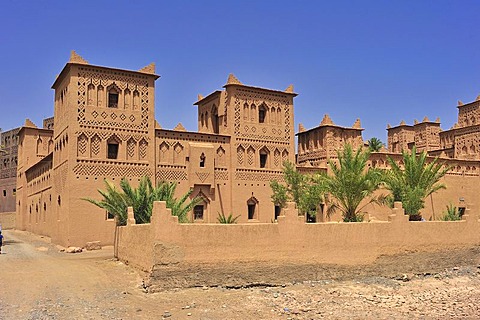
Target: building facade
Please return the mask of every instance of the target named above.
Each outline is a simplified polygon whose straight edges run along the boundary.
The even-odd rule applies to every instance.
[[[0,144],[3,148],[0,154],[0,188],[1,192],[0,197],[0,213],[5,212],[15,212],[16,190],[17,163],[18,161],[18,133],[21,128],[16,128],[0,133]]]
[[[296,95],[292,86],[283,91],[246,86],[231,74],[222,90],[216,91],[204,98],[200,96],[195,104],[198,110],[198,132],[189,132],[180,124],[172,130],[160,128],[154,116],[155,81],[160,77],[154,74],[154,64],[137,71],[131,71],[91,65],[73,51],[70,59],[52,86],[55,91],[54,117],[45,121],[44,128],[38,128],[28,120],[19,131],[19,161],[17,169],[17,228],[49,236],[58,244],[83,246],[85,242],[97,240],[105,244],[112,243],[114,222],[105,211],[86,202],[83,198],[100,198],[97,189],[104,189],[104,178],[118,183],[124,176],[135,185],[142,176],[149,176],[155,181],[177,181],[179,195],[193,189],[191,196],[203,199],[190,214],[190,220],[195,223],[216,222],[219,213],[238,215],[241,222],[271,222],[275,217],[275,208],[271,200],[269,182],[274,179],[282,180],[282,164],[284,160],[295,161],[294,136],[293,99]]]
[[[284,90],[273,90],[244,85],[232,74],[223,87],[204,97],[199,95],[196,102],[198,131],[187,131],[180,122],[174,129],[162,129],[155,119],[154,107],[156,74],[154,64],[135,71],[91,65],[73,51],[70,59],[54,82],[54,117],[45,119],[41,129],[27,119],[23,127],[6,132],[1,136],[7,152],[2,155],[1,187],[5,195],[2,199],[0,211],[16,211],[16,228],[50,236],[53,242],[68,246],[82,246],[89,241],[99,241],[103,244],[112,244],[115,222],[108,213],[83,200],[87,198],[100,199],[97,189],[104,189],[104,178],[117,183],[124,177],[134,185],[144,176],[151,177],[155,182],[176,181],[178,196],[192,189],[191,198],[198,197],[202,200],[190,213],[189,220],[194,223],[215,223],[219,214],[238,216],[241,223],[273,222],[280,211],[272,204],[270,180],[283,181],[282,165],[286,160],[297,164],[297,169],[303,173],[328,172],[327,160],[335,160],[338,152],[347,142],[355,148],[365,147],[359,118],[351,127],[338,126],[326,114],[319,126],[308,130],[299,124],[297,156],[295,150],[293,85]],[[479,206],[480,158],[480,99],[467,105],[459,105],[459,122],[452,129],[442,132],[438,118],[434,123],[426,118],[410,126],[403,122],[397,127],[388,127],[388,149],[372,154],[368,165],[388,169],[387,155],[401,163],[401,151],[416,146],[418,151],[426,151],[433,156],[440,156],[452,169],[444,179],[449,189],[431,197],[424,216],[436,219],[449,201],[458,206]],[[367,208],[368,212],[374,212],[386,219],[389,209]],[[317,221],[328,221],[323,215]]]

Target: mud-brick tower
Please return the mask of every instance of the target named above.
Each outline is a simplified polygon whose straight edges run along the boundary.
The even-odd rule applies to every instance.
[[[114,221],[108,213],[83,200],[83,198],[99,198],[97,189],[104,189],[104,178],[117,182],[124,176],[134,184],[143,176],[154,176],[154,84],[158,76],[154,74],[154,64],[150,65],[138,71],[130,71],[91,65],[73,51],[70,58],[52,86],[55,91],[54,114],[53,147],[46,156],[50,157],[51,167],[48,177],[51,181],[51,191],[46,205],[45,220],[50,221],[46,225],[47,230],[38,231],[51,236],[53,242],[68,246],[84,246],[86,241],[98,240],[103,244],[113,243]],[[27,205],[19,215],[26,217],[30,214]],[[49,170],[41,169],[40,174]],[[34,180],[35,174],[30,174]]]
[[[283,181],[282,163],[287,160],[295,163],[293,98],[298,94],[293,92],[293,86],[289,86],[285,91],[274,90],[249,86],[243,84],[231,73],[222,91],[216,91],[205,97],[199,97],[199,101],[194,104],[198,106],[198,127],[200,132],[230,136],[230,144],[226,146],[230,155],[225,172],[229,181],[226,203],[228,205],[227,214],[240,215],[240,222],[256,221],[265,222],[271,222],[279,212],[272,202],[271,197],[270,181],[275,179]]]

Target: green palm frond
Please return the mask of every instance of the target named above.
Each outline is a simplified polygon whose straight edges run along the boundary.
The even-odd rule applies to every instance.
[[[323,175],[323,182],[325,191],[329,193],[333,199],[327,211],[327,215],[331,215],[334,211],[338,210],[342,212],[345,221],[359,221],[360,210],[365,206],[360,207],[362,202],[367,204],[380,202],[377,197],[372,196],[373,192],[378,189],[382,179],[382,172],[375,168],[367,168],[367,164],[370,154],[370,150],[363,150],[359,148],[356,152],[353,150],[352,146],[347,144],[343,150],[337,152],[339,165],[330,159],[329,164],[331,171],[331,175]]]
[[[427,155],[425,151],[419,154],[416,153],[416,148],[414,147],[411,152],[404,150],[402,154],[403,168],[389,156],[387,159],[391,167],[390,171],[385,173],[385,186],[391,193],[392,201],[401,201],[406,213],[412,215],[417,215],[424,206],[424,199],[431,194],[446,188],[445,184],[439,183],[440,179],[451,169],[438,161],[438,157],[428,162]]]
[[[175,196],[175,192],[177,183],[173,182],[161,182],[155,188],[149,177],[145,176],[140,179],[139,184],[137,188],[133,188],[127,179],[123,178],[120,183],[120,190],[116,189],[113,183],[105,179],[105,190],[98,190],[103,199],[99,200],[89,199],[91,198],[82,199],[108,211],[116,217],[119,225],[125,225],[127,220],[127,207],[133,207],[136,224],[149,223],[151,218],[154,201],[165,201],[167,208],[172,209],[172,215],[179,216],[179,222],[188,222],[188,214],[201,199],[197,198],[187,201],[192,193],[192,189],[184,194],[178,200]]]

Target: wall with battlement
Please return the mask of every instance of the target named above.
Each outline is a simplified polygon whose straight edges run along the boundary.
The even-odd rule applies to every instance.
[[[396,203],[387,222],[341,223],[328,223],[306,224],[298,214],[293,203],[289,203],[284,216],[279,216],[278,223],[225,225],[217,224],[179,224],[176,217],[172,217],[164,202],[156,202],[154,208],[151,225],[135,225],[132,210],[127,225],[119,228],[118,256],[121,260],[166,278],[170,272],[176,275],[179,282],[173,285],[197,285],[201,281],[208,283],[208,273],[204,276],[198,271],[213,268],[221,273],[222,267],[237,266],[261,264],[283,265],[298,264],[336,264],[347,265],[372,263],[379,255],[388,255],[412,251],[426,251],[476,245],[480,244],[479,222],[477,212],[468,207],[462,221],[448,222],[409,222],[400,203]],[[177,277],[183,268],[185,280],[183,284]],[[187,271],[196,273],[192,279]]]

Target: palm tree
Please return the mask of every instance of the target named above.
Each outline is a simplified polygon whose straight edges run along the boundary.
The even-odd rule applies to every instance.
[[[439,163],[438,157],[427,163],[427,153],[424,151],[417,155],[415,146],[411,152],[406,151],[402,151],[402,157],[404,165],[403,169],[390,157],[387,158],[392,170],[387,171],[384,178],[386,188],[392,193],[388,198],[391,205],[395,201],[401,201],[406,213],[410,216],[410,220],[421,220],[420,211],[424,206],[424,200],[425,198],[441,189],[446,189],[445,185],[438,181],[449,171],[450,167],[445,167],[443,163]]]
[[[161,182],[154,188],[149,177],[146,176],[141,178],[138,188],[132,188],[126,178],[123,178],[120,183],[121,191],[117,190],[112,182],[105,179],[106,191],[98,190],[104,199],[100,201],[88,198],[83,199],[97,206],[106,210],[116,218],[118,225],[126,225],[127,217],[127,208],[132,206],[136,223],[149,223],[151,218],[154,201],[165,201],[167,208],[171,209],[173,215],[178,217],[180,222],[188,222],[188,214],[200,200],[199,198],[194,198],[189,203],[185,203],[193,191],[192,188],[178,199],[175,196],[175,192],[177,183],[173,182]]]
[[[114,216],[117,225],[126,225],[127,217],[127,213],[128,203],[126,197],[124,193],[116,189],[115,185],[111,182],[106,179],[104,179],[106,189],[107,190],[103,191],[99,189],[98,192],[104,197],[100,201],[88,198],[83,199],[99,207],[104,209],[112,215]]]
[[[330,160],[329,163],[332,173],[331,175],[323,174],[320,179],[324,189],[333,198],[327,211],[327,215],[331,215],[335,210],[340,210],[346,222],[361,221],[363,217],[359,213],[367,204],[374,203],[379,203],[378,197],[372,197],[373,192],[378,189],[381,182],[382,172],[375,168],[371,168],[365,169],[370,155],[370,151],[360,149],[353,151],[352,146],[347,144],[342,151],[337,151],[339,165]],[[361,202],[365,204],[360,208]]]
[[[379,139],[375,137],[370,138],[372,139],[367,140],[368,146],[371,152],[379,152],[384,145],[384,143]]]

